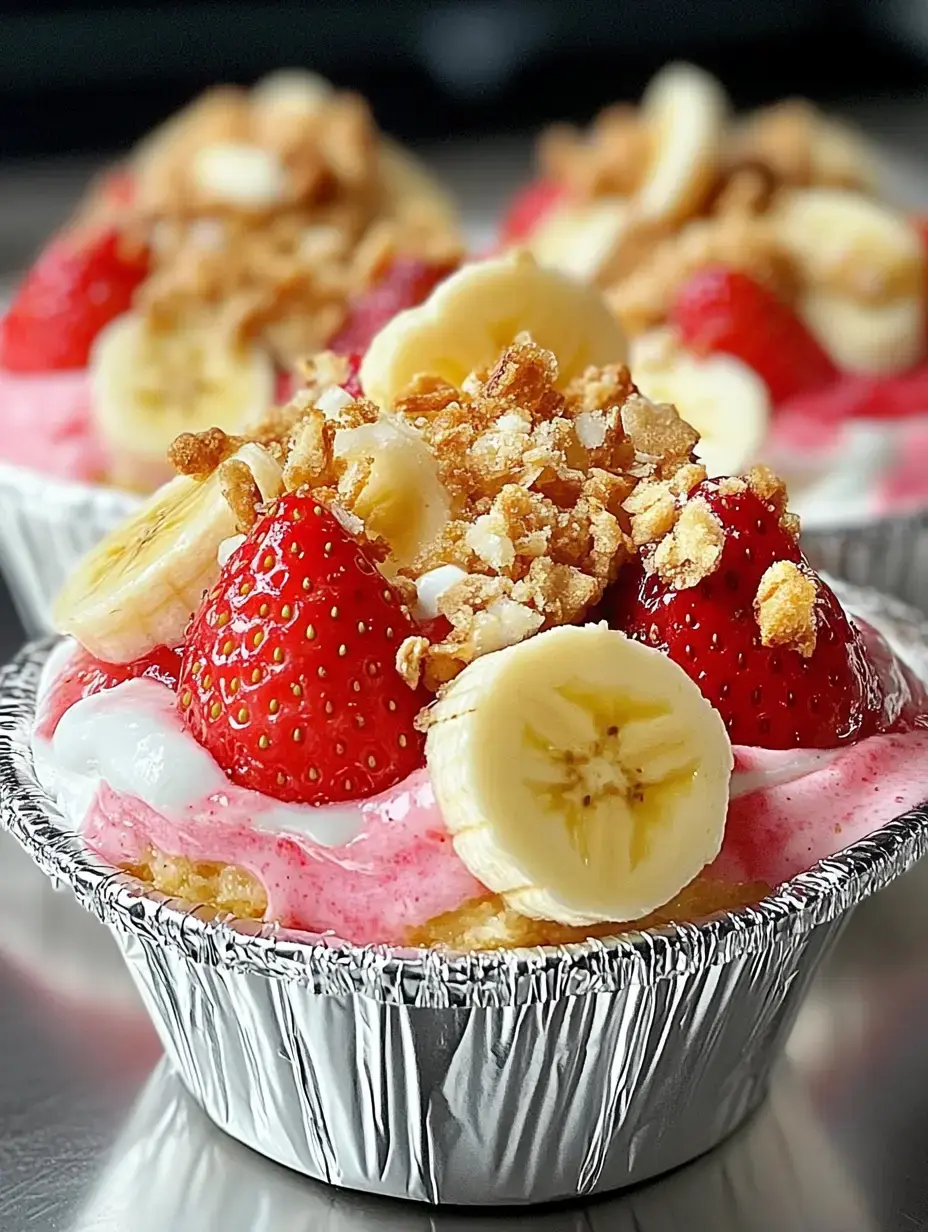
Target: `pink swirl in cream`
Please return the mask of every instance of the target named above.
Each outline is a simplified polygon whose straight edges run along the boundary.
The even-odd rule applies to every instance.
[[[268,916],[289,928],[334,935],[360,943],[400,943],[410,930],[487,892],[457,857],[424,768],[376,798],[317,808],[285,804],[235,786],[182,726],[171,691],[157,680],[135,679],[75,703],[63,716],[49,739],[42,703],[69,654],[67,646],[51,657],[41,687],[34,746],[37,774],[93,849],[114,864],[136,863],[148,845],[196,861],[214,861],[242,866],[262,881],[268,896]],[[860,838],[909,808],[928,799],[928,730],[916,729],[900,734],[875,737],[835,751],[774,751],[736,746],[728,819],[722,851],[709,871],[717,880],[777,885]]]

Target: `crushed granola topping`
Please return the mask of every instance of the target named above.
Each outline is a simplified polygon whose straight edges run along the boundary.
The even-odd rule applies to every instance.
[[[257,521],[262,499],[260,490],[248,465],[240,459],[230,458],[220,463],[218,471],[220,489],[235,518],[237,532],[246,534]]]
[[[178,474],[200,478],[206,478],[227,458],[237,451],[244,442],[245,438],[229,435],[215,427],[199,433],[181,433],[169,447],[168,460]]]
[[[767,647],[781,646],[794,649],[804,657],[809,658],[815,650],[817,631],[815,609],[817,590],[815,580],[797,564],[789,561],[777,561],[766,570],[759,584],[754,606],[762,644]]]
[[[724,546],[725,538],[723,526],[704,499],[697,496],[684,504],[672,530],[660,542],[651,556],[645,558],[645,567],[658,574],[664,582],[679,590],[695,586],[712,574],[719,564]]]
[[[638,557],[646,569],[679,590],[695,586],[717,569],[724,544],[723,526],[698,491],[707,473],[691,452],[699,437],[670,405],[653,403],[639,393],[624,366],[591,367],[561,390],[556,358],[522,335],[486,371],[472,373],[458,389],[426,374],[415,378],[390,413],[325,381],[345,379],[341,362],[322,354],[303,368],[308,382],[289,403],[262,416],[250,434],[281,459],[285,491],[305,490],[330,507],[384,569],[410,610],[420,603],[420,581],[438,631],[411,635],[400,647],[395,665],[406,683],[436,692],[479,656],[519,642],[541,630],[587,619],[626,564]],[[249,471],[227,458],[239,441],[220,433],[180,438],[172,452],[176,465],[201,468],[219,465],[222,487],[242,529],[251,525],[260,499]],[[718,480],[722,492],[754,491],[793,533],[783,483],[767,469],[758,466],[744,478]],[[760,605],[767,637],[785,637],[782,578]],[[390,529],[399,522],[405,530],[418,518],[429,528],[414,552],[398,558]],[[391,472],[391,451],[409,448],[416,466]],[[417,502],[435,499],[437,490],[442,516],[423,520]],[[436,491],[409,478],[430,470]],[[443,586],[425,578],[437,570]]]
[[[286,367],[323,347],[343,323],[348,301],[373,283],[397,254],[410,255],[438,265],[453,265],[461,257],[461,242],[451,207],[405,154],[381,136],[364,100],[353,94],[330,91],[305,108],[278,103],[261,91],[225,87],[210,91],[147,138],[135,156],[135,199],[115,220],[127,242],[148,247],[152,269],[138,294],[138,306],[156,324],[173,325],[206,315],[238,340],[256,340]]]

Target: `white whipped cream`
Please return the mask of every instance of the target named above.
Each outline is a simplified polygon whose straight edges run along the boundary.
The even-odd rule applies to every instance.
[[[56,796],[67,818],[79,829],[92,806],[102,781],[118,792],[139,799],[162,816],[179,823],[210,800],[222,809],[231,806],[248,814],[256,828],[302,834],[322,846],[339,847],[361,834],[365,820],[361,802],[318,807],[288,804],[232,784],[213,757],[188,733],[178,712],[173,692],[157,680],[140,677],[78,701],[62,717],[50,742],[34,737],[33,747],[37,776]],[[56,649],[43,674],[45,690],[68,656]]]

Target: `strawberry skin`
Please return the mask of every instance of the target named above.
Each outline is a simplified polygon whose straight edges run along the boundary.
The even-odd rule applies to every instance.
[[[828,423],[836,423],[855,418],[886,420],[902,419],[928,412],[928,364],[923,362],[909,371],[885,376],[846,375],[827,388],[793,398],[782,407],[783,414],[797,415]]]
[[[822,348],[799,318],[767,289],[742,272],[716,266],[701,269],[681,287],[671,307],[670,318],[690,350],[698,354],[722,352],[737,358],[755,370],[767,385],[774,405],[799,394],[819,389],[837,379],[838,371]]]
[[[177,688],[180,671],[182,649],[159,646],[147,655],[130,663],[112,664],[100,660],[81,647],[69,661],[67,668],[56,680],[45,702],[40,732],[45,738],[50,738],[64,713],[78,701],[93,694],[112,688],[128,680],[143,677],[155,678],[173,690]]]
[[[552,180],[538,179],[528,184],[516,194],[509,206],[501,225],[500,233],[503,243],[511,244],[528,238],[551,211],[564,197],[565,191],[562,186]]]
[[[795,540],[780,525],[778,512],[749,489],[724,495],[711,479],[698,486],[692,496],[702,496],[724,527],[725,541],[717,570],[693,587],[676,591],[655,574],[648,576],[638,567],[621,576],[609,600],[608,619],[631,637],[663,650],[686,671],[723,718],[733,743],[776,749],[834,747],[875,733],[883,726],[884,698],[878,675],[868,657],[859,631],[848,619],[831,589],[818,579],[816,647],[808,659],[792,648],[763,646],[753,606],[762,575],[775,561],[790,561],[808,569]]]
[[[346,321],[329,344],[330,349],[340,354],[365,353],[375,334],[401,311],[416,306],[425,300],[434,288],[457,267],[447,264],[435,265],[410,256],[396,256],[378,280],[351,303]]]
[[[414,728],[414,719],[429,697],[408,687],[395,670],[395,655],[404,638],[417,631],[395,592],[331,512],[304,493],[287,493],[255,526],[225,567],[188,627],[179,688],[179,704],[187,727],[235,783],[285,801],[316,805],[371,796],[392,786],[424,763],[423,738]]]
[[[92,343],[104,326],[130,308],[136,288],[147,274],[147,259],[141,256],[133,258],[124,253],[117,232],[108,229],[92,238],[63,235],[55,238],[40,256],[19,287],[7,313],[0,323],[0,366],[12,372],[42,372],[86,367]]]

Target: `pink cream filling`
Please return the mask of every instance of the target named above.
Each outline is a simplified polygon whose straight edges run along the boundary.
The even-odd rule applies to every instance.
[[[0,455],[5,461],[66,479],[94,481],[106,472],[105,453],[95,433],[91,413],[90,379],[87,370],[21,375],[0,370],[0,420],[3,430],[0,440]]]
[[[290,929],[332,934],[359,943],[400,943],[410,929],[487,892],[457,857],[425,768],[378,797],[324,810],[285,805],[232,785],[182,726],[169,689],[155,681],[134,681],[78,703],[89,717],[70,724],[69,750],[62,748],[64,723],[51,735],[48,715],[40,709],[34,746],[40,775],[92,849],[113,864],[136,863],[150,844],[176,856],[241,866],[260,879],[268,894],[268,915]],[[729,812],[722,850],[708,872],[721,881],[779,884],[863,837],[906,810],[928,800],[928,730],[914,730],[904,734],[874,737],[843,749],[822,751],[776,751],[736,746]],[[125,789],[126,775],[107,771],[93,733],[100,716],[123,727],[140,705],[155,717],[135,745],[139,791],[148,791],[151,765],[178,767],[149,798],[166,801],[159,809]],[[203,764],[216,776],[205,792],[194,787]],[[73,755],[74,732],[85,743],[76,762]],[[202,760],[190,772],[187,754]]]

